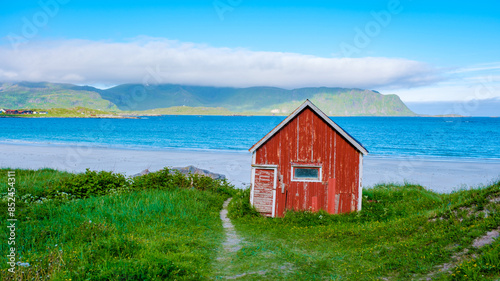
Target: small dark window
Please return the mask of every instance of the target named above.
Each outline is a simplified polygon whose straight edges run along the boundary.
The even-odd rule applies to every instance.
[[[297,180],[319,180],[320,178],[320,168],[318,167],[294,167],[294,173],[293,178]]]

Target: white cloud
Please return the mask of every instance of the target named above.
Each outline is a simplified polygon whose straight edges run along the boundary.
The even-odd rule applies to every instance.
[[[253,86],[274,86],[288,88],[315,86],[352,87],[375,89],[395,89],[403,87],[408,88],[431,84],[441,79],[438,70],[425,63],[405,59],[368,57],[364,58],[324,58],[294,53],[268,52],[260,52],[243,49],[217,48],[204,45],[180,42],[155,38],[141,38],[125,43],[77,40],[54,41],[30,43],[21,47],[16,51],[6,46],[0,48],[0,80],[63,82],[96,85],[109,85],[125,83],[178,83],[198,85],[244,87]]]
[[[451,71],[446,74],[449,77],[445,80],[431,85],[416,88],[406,89],[397,89],[385,91],[384,94],[398,94],[404,102],[409,102],[444,101],[457,101],[486,100],[500,98],[500,66],[480,64]]]
[[[456,71],[450,72],[453,73],[463,73],[476,72],[483,71],[500,70],[500,62],[495,62],[493,63],[481,64],[470,67],[463,68],[457,69]]]

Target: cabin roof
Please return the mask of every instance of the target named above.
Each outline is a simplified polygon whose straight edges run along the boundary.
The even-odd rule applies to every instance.
[[[331,128],[341,135],[353,146],[360,152],[364,155],[368,154],[367,149],[363,147],[361,143],[359,142],[345,131],[338,125],[334,122],[323,112],[310,101],[308,99],[284,120],[259,141],[248,150],[252,153],[264,144],[292,120],[304,110],[307,108],[309,108],[328,124],[329,124]]]

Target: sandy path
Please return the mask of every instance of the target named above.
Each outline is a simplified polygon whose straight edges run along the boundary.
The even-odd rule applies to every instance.
[[[236,232],[234,225],[232,224],[230,220],[227,216],[228,212],[227,208],[232,198],[228,198],[223,204],[223,208],[220,212],[220,217],[223,223],[223,227],[225,231],[226,235],[226,239],[224,243],[223,242],[224,253],[228,253],[237,252],[241,247],[241,239]],[[218,258],[224,258],[223,256]]]
[[[223,244],[223,250],[219,253],[219,257],[217,259],[218,264],[216,265],[217,279],[223,279],[228,280],[239,279],[248,275],[262,276],[266,274],[267,270],[254,271],[250,271],[234,275],[235,271],[239,270],[235,268],[233,263],[237,253],[243,246],[243,241],[240,237],[236,232],[235,228],[231,221],[227,216],[228,212],[227,208],[232,198],[228,198],[223,204],[223,208],[220,212],[220,217],[223,223],[223,227],[225,231],[226,236],[226,240]]]

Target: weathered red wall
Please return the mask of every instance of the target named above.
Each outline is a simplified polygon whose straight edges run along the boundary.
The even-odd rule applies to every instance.
[[[278,180],[276,199],[276,216],[283,216],[286,209],[303,210],[312,209],[313,205],[312,197],[317,196],[317,205],[319,209],[328,210],[328,179],[335,179],[335,195],[339,203],[336,209],[339,213],[353,211],[357,209],[359,181],[359,152],[348,142],[310,109],[306,108],[256,151],[255,164],[271,164],[278,165]],[[291,182],[291,163],[322,163],[322,177],[321,182]],[[285,193],[280,192],[282,182],[285,186]]]

